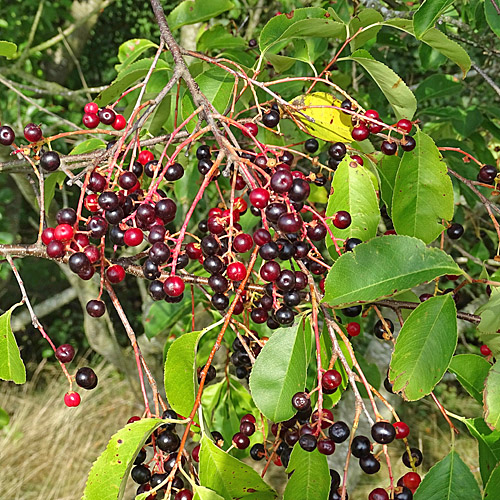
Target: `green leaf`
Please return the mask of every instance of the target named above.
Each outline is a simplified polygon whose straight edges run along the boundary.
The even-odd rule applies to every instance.
[[[328,464],[326,456],[322,454],[316,449],[312,452],[308,452],[304,450],[299,446],[294,446],[286,472],[289,474],[293,472],[288,482],[284,493],[283,500],[327,500],[330,488],[330,477]]]
[[[209,1],[203,0],[184,0],[172,10],[168,17],[168,23],[171,30],[175,30],[183,26],[197,23],[209,20],[231,9],[234,5],[232,1],[228,0],[213,0]]]
[[[477,328],[481,340],[490,348],[494,355],[498,357],[500,354],[500,336],[497,332],[500,328],[500,316],[498,312],[500,309],[500,288],[492,287],[492,292],[488,302],[475,311],[480,316],[481,320]]]
[[[380,179],[381,197],[384,202],[387,209],[387,212],[390,217],[392,216],[392,204],[394,187],[397,173],[400,164],[401,158],[397,156],[384,156],[377,165],[377,170]]]
[[[82,500],[119,500],[123,497],[127,480],[135,458],[151,433],[161,425],[166,423],[164,419],[143,419],[127,425],[112,436],[105,450],[94,463],[89,474]]]
[[[483,403],[483,392],[485,380],[491,367],[491,365],[481,356],[470,354],[461,354],[453,357],[448,370],[455,375],[460,383],[467,391],[470,395],[476,399],[479,403]]]
[[[194,496],[193,500],[223,500],[223,498],[212,490],[209,489],[202,486],[195,485],[194,488]]]
[[[460,418],[458,419],[466,425],[470,433],[478,442],[479,458],[480,471],[483,484],[484,486],[486,484],[493,470],[500,461],[500,431],[492,431],[486,424],[482,418],[468,419]]]
[[[8,414],[4,409],[0,407],[0,429],[1,429],[9,424],[10,418]]]
[[[447,97],[461,91],[462,87],[462,83],[455,77],[451,75],[437,74],[428,77],[420,83],[415,91],[415,95],[418,101],[422,102],[426,100],[441,97]]]
[[[383,16],[376,10],[369,8],[361,11],[356,16],[352,18],[349,24],[349,33],[353,36],[360,28],[364,28],[383,21]],[[376,37],[381,28],[381,24],[377,24],[377,25],[363,31],[354,38],[350,43],[353,51],[361,47],[370,40]]]
[[[80,143],[76,146],[70,151],[69,155],[77,155],[92,152],[98,149],[106,149],[106,142],[100,139],[95,138],[91,138]]]
[[[495,8],[492,0],[484,0],[484,9],[486,20],[491,29],[497,37],[500,37],[500,16]],[[498,7],[498,1],[497,4]]]
[[[485,415],[484,417],[485,421],[490,428],[500,430],[500,359],[491,368],[487,377],[484,392],[484,403]]]
[[[120,64],[115,65],[115,70],[119,73],[127,67],[142,55],[148,49],[153,47],[157,49],[158,45],[147,39],[131,39],[121,44],[118,51],[118,59],[120,62]]]
[[[217,49],[223,49],[221,50],[247,48],[247,43],[241,36],[235,35],[229,32],[225,26],[217,25],[204,32],[197,41],[197,51],[205,51]]]
[[[488,482],[485,487],[483,494],[483,500],[494,500],[498,497],[498,493],[500,490],[500,465],[495,468],[495,469],[491,475]]]
[[[21,358],[19,349],[17,345],[15,337],[12,331],[10,322],[12,311],[20,304],[16,304],[0,316],[0,379],[8,381],[12,381],[17,384],[24,384],[26,381],[26,372],[24,364]]]
[[[270,19],[261,31],[259,42],[259,46],[263,56],[267,52],[275,47],[280,43],[296,38],[301,39],[307,37],[342,38],[345,36],[345,24],[332,20],[326,10],[314,7],[296,9],[290,14],[281,14]]]
[[[422,36],[421,41],[438,51],[456,64],[461,68],[464,79],[471,66],[471,61],[467,52],[457,43],[449,38],[439,30],[435,28],[431,28]],[[393,19],[391,20],[385,21],[384,25],[391,26],[406,32],[415,37],[412,20],[400,19]]]
[[[287,420],[295,414],[291,401],[293,395],[297,392],[304,390],[306,381],[307,369],[304,330],[300,325],[277,329],[266,343],[256,360],[251,373],[249,385],[254,402],[261,412],[269,419],[275,422],[279,422]]]
[[[431,468],[416,491],[413,500],[480,500],[481,497],[478,485],[471,471],[456,452],[453,449],[446,457]]]
[[[413,25],[416,38],[421,38],[424,33],[434,26],[437,20],[452,3],[455,0],[425,0],[415,13],[413,17]]]
[[[145,333],[148,338],[152,338],[162,332],[170,329],[178,322],[182,320],[191,309],[191,300],[187,298],[180,304],[171,304],[163,301],[155,302],[152,304],[144,320],[144,327]]]
[[[2,56],[8,58],[12,58],[15,54],[17,50],[17,45],[14,43],[7,41],[0,40],[0,56]]]
[[[232,96],[232,92],[234,83],[234,77],[230,74],[222,69],[217,67],[213,67],[197,76],[195,79],[201,91],[221,115],[226,109]],[[183,99],[182,115],[184,120],[188,118],[195,109],[191,94],[186,93]],[[198,114],[186,126],[189,131],[193,131],[198,120]]]
[[[184,334],[173,342],[168,351],[164,367],[164,382],[166,395],[170,405],[178,414],[186,418],[188,417],[194,407],[196,394],[196,352],[199,340],[206,331],[197,331]]]
[[[353,250],[342,255],[334,264],[327,276],[325,286],[326,293],[323,301],[332,306],[338,307],[359,302],[370,302],[402,292],[420,284],[446,274],[462,274],[461,270],[450,256],[437,248],[427,248],[422,241],[412,237],[397,235],[386,235],[358,245]]]
[[[406,400],[415,401],[429,394],[441,379],[449,366],[458,341],[456,309],[451,293],[431,298],[421,304],[413,311],[405,322],[397,338],[389,369],[389,378],[393,386],[394,392],[401,392]]]
[[[439,236],[444,229],[441,220],[451,220],[454,212],[454,199],[452,182],[447,172],[447,168],[433,140],[427,135],[419,131],[415,134],[416,146],[414,150],[403,154],[395,182],[392,207],[392,216],[395,230],[399,234],[413,236],[421,239],[426,243],[430,243]]]
[[[350,57],[343,58],[340,60],[351,60],[356,62],[362,66],[370,75],[382,91],[394,110],[397,119],[405,118],[412,119],[417,107],[417,102],[415,96],[402,79],[390,68],[381,62],[374,59],[367,51],[360,49],[353,53]]]
[[[272,500],[278,497],[276,493],[270,486],[269,487],[254,469],[233,457],[219,448],[204,434],[201,441],[199,472],[200,481],[202,485],[214,491],[219,495],[226,500],[242,499],[255,500]]]
[[[53,199],[55,194],[56,185],[58,184],[60,189],[61,189],[63,185],[66,178],[66,174],[61,171],[49,174],[44,181],[44,200],[45,210],[48,210]]]
[[[375,236],[380,218],[380,212],[377,197],[369,171],[346,155],[338,167],[333,177],[332,186],[333,193],[329,198],[326,213],[327,217],[333,216],[338,210],[346,210],[351,216],[352,223],[345,229],[337,229],[329,218],[328,223],[335,238],[345,239],[355,237],[365,241]],[[328,235],[327,242],[330,253],[335,253],[334,243]]]
[[[106,105],[113,101],[123,94],[123,92],[147,75],[153,62],[153,58],[144,58],[132,63],[118,74],[117,78],[111,83],[109,87],[99,94],[99,95],[94,101],[101,107]],[[160,58],[156,64],[155,72],[161,71],[166,73],[168,69],[168,64]]]

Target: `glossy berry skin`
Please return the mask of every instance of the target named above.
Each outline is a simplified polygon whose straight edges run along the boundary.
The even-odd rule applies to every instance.
[[[409,133],[411,130],[413,126],[412,122],[409,120],[405,119],[401,119],[397,122],[396,127],[402,130],[407,133]]]
[[[355,305],[357,306],[352,306],[342,309],[342,313],[346,316],[350,317],[354,317],[358,316],[361,312],[362,310],[362,306],[360,305]]]
[[[279,217],[277,223],[278,229],[284,233],[295,233],[299,231],[303,226],[303,222],[300,214],[296,213],[285,213]]]
[[[332,222],[335,227],[339,229],[345,229],[350,226],[352,220],[350,214],[346,211],[339,211],[334,214],[334,215],[332,219]]]
[[[292,406],[298,411],[299,411],[303,412],[308,410],[311,408],[311,404],[310,399],[307,393],[303,392],[297,392],[292,398]]]
[[[9,146],[14,142],[15,138],[15,134],[12,128],[8,126],[1,126],[0,129],[0,144],[4,145],[5,146]]]
[[[280,265],[276,261],[272,261],[265,262],[262,266],[260,270],[260,275],[262,279],[266,281],[271,282],[275,281],[278,277],[281,271]]]
[[[245,449],[249,446],[250,442],[250,441],[247,435],[243,434],[242,432],[238,432],[233,436],[232,441],[235,446],[239,449]]]
[[[396,432],[396,439],[403,439],[407,437],[409,435],[410,431],[409,427],[406,423],[402,422],[394,422],[393,426]]]
[[[354,337],[359,335],[361,330],[359,323],[355,322],[351,322],[346,325],[347,333],[352,337]]]
[[[357,238],[348,238],[345,242],[344,247],[345,251],[353,251],[354,249],[357,245],[362,243],[362,240],[361,240]]]
[[[337,421],[329,428],[328,432],[331,439],[336,443],[341,443],[347,440],[350,434],[350,430],[348,426],[345,422],[341,421]]]
[[[486,164],[479,170],[478,176],[478,180],[488,184],[493,183],[494,180],[498,172],[495,166]]]
[[[180,443],[180,440],[177,434],[169,430],[166,430],[159,435],[156,440],[157,446],[163,451],[168,453],[176,451],[179,447]]]
[[[417,467],[420,466],[423,460],[423,456],[421,451],[417,448],[410,448],[411,454],[414,460],[414,464],[416,468]],[[409,468],[412,468],[409,458],[408,452],[406,451],[405,451],[402,456],[402,460],[405,466]]]
[[[277,126],[280,120],[280,115],[278,111],[274,110],[270,110],[269,112],[263,115],[262,122],[266,127],[273,128]]]
[[[320,453],[328,456],[333,454],[335,450],[335,444],[332,440],[328,439],[319,439],[317,443],[317,448]]]
[[[103,316],[106,311],[106,308],[105,303],[99,300],[91,300],[87,303],[86,307],[86,311],[90,316],[95,318]]]
[[[407,136],[402,139],[400,144],[402,149],[407,152],[412,151],[416,146],[416,142],[414,138],[410,136]]]
[[[374,424],[371,429],[371,433],[372,437],[377,443],[382,444],[389,444],[395,439],[396,435],[396,431],[393,425],[388,422],[383,421],[379,421]]]
[[[347,153],[347,149],[344,143],[340,142],[336,142],[331,145],[328,150],[328,155],[335,160],[342,160],[346,154]]]
[[[127,123],[125,118],[121,114],[117,114],[113,123],[112,124],[113,129],[117,130],[118,131],[122,130],[126,127]]]
[[[166,294],[170,297],[177,297],[181,296],[185,289],[185,285],[183,281],[180,277],[176,276],[169,276],[165,281],[163,286]]]
[[[165,179],[168,181],[173,182],[183,177],[184,173],[184,169],[181,164],[177,163],[175,163],[167,167],[167,169],[165,175]]]
[[[279,170],[274,173],[271,178],[270,185],[274,192],[281,194],[287,193],[291,189],[293,181],[293,177],[291,173],[287,170]]]
[[[411,491],[411,490],[406,487],[403,486],[400,491],[397,492],[394,497],[394,500],[413,500],[413,495]]]
[[[486,356],[490,356],[492,352],[488,346],[487,345],[483,345],[480,347],[480,351],[482,355]]]
[[[114,284],[119,283],[124,280],[125,276],[125,271],[121,265],[115,265],[108,267],[106,271],[106,276],[109,281],[109,282]]]
[[[389,496],[385,489],[379,488],[375,488],[377,489],[372,490],[369,495],[368,500],[389,500]]]
[[[74,357],[75,353],[75,351],[72,345],[68,344],[63,344],[58,347],[55,352],[55,355],[58,360],[63,363],[68,363],[72,361]]]
[[[256,429],[254,423],[247,421],[240,423],[240,432],[246,436],[250,436],[254,434]]]
[[[124,238],[124,243],[128,246],[137,246],[142,243],[143,239],[143,231],[137,228],[130,228],[125,231]]]
[[[114,111],[108,108],[104,108],[100,110],[99,110],[97,114],[101,122],[106,125],[111,125],[115,121],[116,115]]]
[[[85,113],[82,118],[82,122],[85,127],[89,129],[93,129],[97,127],[99,125],[100,121],[99,116],[95,113]]]
[[[96,192],[100,192],[104,190],[106,186],[106,180],[102,175],[97,172],[92,172],[92,173],[90,177],[88,187],[91,191]]]
[[[302,449],[308,452],[312,452],[317,446],[317,439],[314,435],[310,434],[303,434],[299,439],[298,443]]]
[[[383,154],[388,155],[394,155],[397,151],[397,143],[393,141],[388,141],[386,140],[382,142],[381,146],[381,150]]]
[[[258,127],[255,123],[249,122],[251,123],[245,123],[243,126],[242,131],[243,135],[250,138],[250,137],[254,137],[257,135],[258,131]]]
[[[235,281],[239,281],[243,280],[246,276],[246,268],[244,264],[240,262],[232,262],[227,268],[227,276],[230,280]]]
[[[326,371],[323,375],[322,380],[322,384],[323,388],[330,391],[334,390],[341,385],[342,381],[342,377],[340,373],[335,369],[331,369]]]
[[[366,457],[371,453],[371,446],[370,442],[368,438],[364,436],[355,436],[351,444],[351,454],[357,458],[361,458]]]
[[[319,146],[319,144],[317,140],[313,138],[312,138],[305,141],[304,146],[305,151],[309,153],[314,153],[318,150]]]
[[[139,484],[144,484],[149,482],[151,478],[151,473],[149,469],[149,468],[144,465],[138,465],[134,467],[133,467],[131,472],[131,476],[134,482],[138,483]]]
[[[263,228],[258,228],[253,234],[253,239],[256,245],[261,246],[267,243],[271,242],[271,238],[270,232]]]
[[[57,152],[53,151],[48,151],[43,154],[40,159],[40,166],[46,171],[53,171],[57,170],[60,165],[60,158]]]
[[[77,372],[75,376],[75,382],[81,387],[88,390],[92,390],[97,386],[98,380],[97,376],[92,368],[88,367],[81,367]]]
[[[460,238],[464,233],[464,229],[462,225],[458,223],[453,223],[447,230],[447,234],[449,238],[455,240]]]
[[[236,252],[241,253],[245,253],[249,251],[253,246],[253,240],[250,235],[245,233],[241,233],[234,238],[233,243],[233,247]]]
[[[407,472],[402,478],[403,485],[414,492],[418,487],[421,481],[420,475],[414,472]]]
[[[86,255],[82,252],[77,252],[69,257],[68,264],[72,272],[77,274],[90,266],[90,262]]]
[[[384,340],[387,335],[389,334],[386,330],[384,325],[381,320],[378,320],[374,327],[374,333],[376,337],[382,340]],[[391,320],[387,319],[389,318],[384,318],[384,320],[388,327],[391,334],[394,332],[394,325]]]
[[[97,113],[99,109],[98,105],[94,102],[90,102],[84,105],[84,113]]]
[[[71,392],[67,392],[64,396],[64,402],[67,407],[76,407],[80,405],[81,399],[80,395],[76,392],[72,391]]]
[[[375,458],[373,454],[369,453],[366,457],[361,457],[359,463],[362,470],[367,474],[373,474],[377,473],[380,469],[380,462]]]
[[[193,496],[193,494],[190,490],[184,489],[182,489],[177,492],[174,498],[174,500],[192,500]]]
[[[365,126],[364,125],[360,125],[358,126],[353,128],[351,133],[352,137],[355,141],[362,141],[368,138],[368,137],[370,133],[369,129]]]
[[[33,123],[30,123],[24,127],[24,135],[25,139],[32,143],[40,141],[42,138],[42,132],[41,128],[37,125]]]
[[[64,244],[60,241],[56,240],[52,240],[47,246],[47,255],[51,258],[59,258],[63,257],[65,253],[65,249]]]
[[[253,460],[258,461],[262,460],[265,456],[265,452],[264,445],[261,443],[255,443],[250,450],[250,455]]]

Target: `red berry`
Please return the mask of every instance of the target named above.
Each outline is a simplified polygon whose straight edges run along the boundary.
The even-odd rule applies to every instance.
[[[484,356],[488,356],[491,355],[492,351],[490,349],[487,345],[483,345],[480,347],[480,351]]]
[[[52,241],[55,239],[55,229],[51,227],[47,227],[47,228],[43,230],[41,239],[42,239],[43,244],[47,245]]]
[[[254,123],[247,123],[243,125],[242,133],[247,137],[254,137],[257,135],[258,131],[258,126]]]
[[[24,129],[24,137],[30,142],[37,142],[41,140],[43,136],[41,128],[37,125],[33,123],[29,123]]]
[[[240,233],[242,234],[237,235],[233,241],[233,247],[236,252],[241,253],[246,253],[252,248],[253,244],[253,240],[250,235],[245,233]]]
[[[241,419],[241,423],[246,422],[250,422],[254,424],[256,423],[256,418],[251,414],[245,414]]]
[[[192,451],[192,457],[194,461],[198,463],[199,461],[199,459],[200,445],[197,445]]]
[[[376,110],[370,109],[365,112],[365,116],[369,118],[375,119],[379,119],[379,114]]]
[[[183,281],[180,277],[176,276],[170,276],[164,281],[163,288],[166,294],[170,297],[177,297],[181,295],[185,289],[185,285]]]
[[[257,188],[250,192],[249,197],[250,203],[255,207],[261,209],[265,208],[267,206],[270,196],[269,192],[262,188]]]
[[[407,472],[402,478],[403,485],[405,486],[414,492],[418,487],[421,481],[420,475],[414,472]]]
[[[364,165],[364,160],[358,155],[351,155],[351,160],[356,161],[360,166]]]
[[[193,494],[190,490],[184,489],[178,491],[174,498],[174,500],[192,500],[193,496]]]
[[[64,245],[61,241],[57,240],[52,240],[47,246],[47,255],[51,258],[59,258],[63,257],[65,253],[65,249]]]
[[[323,375],[322,380],[322,384],[323,388],[330,391],[334,390],[341,385],[342,381],[342,376],[337,370],[333,369],[331,370],[327,370]]]
[[[74,236],[74,240],[71,244],[71,248],[76,251],[78,251],[87,247],[90,243],[88,238],[86,234],[78,233]]]
[[[403,439],[407,437],[409,435],[410,431],[409,427],[406,423],[402,422],[395,422],[393,425],[396,431],[396,439]]]
[[[369,129],[364,125],[360,125],[358,126],[353,128],[351,134],[354,140],[358,141],[362,141],[368,138],[368,137],[370,133]]]
[[[128,424],[141,420],[141,417],[137,416],[133,416],[128,419],[127,424]]]
[[[95,194],[91,194],[87,196],[86,195],[84,202],[85,208],[91,212],[97,212],[99,209],[98,200],[98,196]]]
[[[376,134],[382,131],[383,127],[381,124],[375,123],[370,122],[369,127],[369,129],[370,133],[375,134]]]
[[[245,449],[249,446],[250,442],[250,441],[249,437],[244,434],[240,432],[237,432],[233,437],[232,441],[235,447],[239,449]]]
[[[333,216],[332,221],[334,226],[339,229],[345,229],[350,226],[351,222],[351,218],[350,214],[346,211],[341,210],[341,211],[336,212]]]
[[[92,245],[88,245],[90,246],[85,247],[83,251],[89,260],[91,264],[93,264],[98,261],[100,257],[100,253],[98,248]]]
[[[74,232],[74,230],[72,226],[68,224],[60,224],[55,228],[54,233],[54,235],[55,239],[60,240],[58,241],[65,242],[69,241],[73,238]]]
[[[332,412],[328,409],[322,408],[322,413],[321,428],[324,429],[329,427],[333,424],[333,420],[334,421]],[[311,423],[314,423],[318,421],[319,417],[318,409],[312,414],[311,419]]]
[[[99,125],[100,121],[98,115],[94,113],[87,113],[83,115],[82,120],[83,123],[86,128],[93,129],[97,127]]]
[[[87,103],[84,107],[84,113],[91,113],[95,114],[98,112],[99,108],[97,104],[93,102],[89,102],[91,103]]]
[[[244,279],[246,275],[246,268],[244,264],[240,262],[234,262],[230,264],[229,265],[227,269],[227,275],[230,280],[235,281],[240,281]]]
[[[121,114],[117,114],[113,123],[112,122],[112,126],[116,131],[122,130],[126,127],[127,123],[125,118]]]
[[[73,392],[67,392],[64,397],[64,402],[66,406],[71,407],[76,407],[80,405],[81,399],[80,395],[76,392],[72,391]]]
[[[150,161],[153,161],[154,159],[154,154],[147,150],[143,150],[139,153],[138,157],[138,161],[143,165],[144,165]]]
[[[124,237],[124,241],[125,245],[130,246],[138,246],[143,240],[143,231],[137,228],[130,228],[125,231]]]
[[[75,353],[75,351],[72,345],[68,344],[64,344],[59,346],[56,350],[55,355],[58,360],[63,363],[68,363],[72,361],[74,357]]]
[[[377,489],[372,490],[370,494],[369,495],[368,500],[389,500],[389,496],[385,489],[379,488],[375,488]]]
[[[406,119],[401,119],[396,123],[397,128],[402,129],[404,132],[409,133],[411,130],[413,126],[413,125],[411,121]]]
[[[125,272],[122,266],[120,265],[114,265],[107,268],[106,272],[106,276],[109,281],[110,282],[114,284],[121,282],[125,277]]]
[[[359,323],[355,322],[351,322],[347,324],[347,333],[351,336],[353,337],[359,335],[360,331],[360,327]]]
[[[326,455],[331,455],[334,453],[335,449],[335,444],[333,440],[329,439],[319,439],[317,443],[317,448],[320,453]]]
[[[192,243],[192,242],[187,244],[185,248],[186,252],[186,253],[191,260],[196,260],[202,257],[202,251],[199,243]]]
[[[242,198],[238,197],[234,199],[234,210],[238,211],[241,214],[245,213],[247,209],[248,205],[246,201]]]

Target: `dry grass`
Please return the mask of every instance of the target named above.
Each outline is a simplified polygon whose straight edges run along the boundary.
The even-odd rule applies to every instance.
[[[124,425],[130,416],[142,410],[131,399],[130,387],[126,381],[118,378],[109,367],[101,366],[95,368],[101,382],[94,391],[81,391],[82,402],[79,408],[67,408],[63,402],[63,396],[68,388],[66,380],[57,368],[45,366],[42,370],[38,370],[34,378],[24,386],[19,387],[6,383],[0,383],[0,406],[6,410],[11,418],[8,428],[0,429],[0,498],[22,500],[76,500],[81,498],[89,469],[94,461],[105,447],[112,434]]]

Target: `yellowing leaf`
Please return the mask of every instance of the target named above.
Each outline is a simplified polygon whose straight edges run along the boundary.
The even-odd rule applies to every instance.
[[[352,142],[352,138],[351,133],[352,129],[351,116],[332,106],[340,107],[341,102],[333,96],[324,92],[315,92],[317,93],[306,94],[295,98],[290,102],[298,111],[291,110],[291,114],[303,131],[315,137],[328,142]]]

